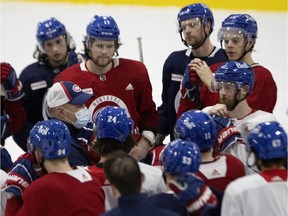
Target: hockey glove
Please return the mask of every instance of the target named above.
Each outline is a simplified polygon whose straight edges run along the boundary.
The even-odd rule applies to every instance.
[[[1,84],[3,85],[7,100],[12,101],[18,100],[24,96],[24,92],[22,90],[22,85],[21,81],[17,79],[16,73],[14,69],[10,64],[6,63],[1,63]]]
[[[8,172],[10,169],[13,163],[10,155],[8,151],[2,146],[0,147],[1,151],[1,169],[5,171],[6,172]]]
[[[80,130],[79,128],[79,131],[77,135],[77,139],[87,145],[87,146],[89,149],[91,144],[95,138],[95,124],[91,121],[89,121],[86,126],[81,128]]]
[[[157,133],[155,139],[155,147],[160,146],[164,145],[163,144],[163,140],[164,141],[167,135],[163,134]]]
[[[192,174],[185,173],[180,175],[177,181],[170,181],[168,184],[169,188],[176,194],[185,205],[188,212],[191,213],[195,213],[192,215],[199,213],[204,208],[208,206],[216,206],[218,201],[216,197],[208,186],[206,186],[204,182],[199,178],[193,174]]]
[[[234,144],[239,141],[242,142],[243,140],[243,139],[240,132],[237,127],[233,126],[229,126],[224,128],[218,133],[216,143],[215,141],[214,148],[214,155],[219,155],[217,154],[225,152],[225,150]]]
[[[182,84],[181,90],[182,98],[187,98],[191,100],[194,100],[195,98],[199,98],[200,90],[202,83],[196,72],[194,70],[190,70],[189,67],[190,66],[187,66],[184,72]]]
[[[36,165],[36,160],[33,154],[29,153],[25,153],[17,159],[18,160],[14,163],[7,180],[6,183],[5,191],[8,192],[12,193],[16,196],[22,196],[23,193],[28,186],[42,175],[41,171],[35,169]]]

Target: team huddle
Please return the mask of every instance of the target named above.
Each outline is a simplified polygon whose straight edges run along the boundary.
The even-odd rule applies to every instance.
[[[1,62],[1,215],[132,215],[208,215],[238,216],[243,215],[288,215],[286,197],[288,192],[287,175],[287,133],[272,113],[277,100],[277,86],[270,71],[253,60],[252,53],[258,34],[257,21],[248,14],[231,14],[224,19],[217,36],[222,48],[214,46],[210,39],[214,26],[213,14],[206,4],[196,3],[181,8],[177,16],[179,34],[186,49],[172,52],[164,63],[162,77],[162,104],[157,108],[152,96],[152,87],[146,66],[142,62],[119,57],[120,39],[120,30],[113,17],[97,15],[88,23],[83,41],[84,53],[75,53],[75,43],[64,25],[54,17],[38,24],[36,33],[37,45],[33,57],[38,61],[27,66],[18,76],[10,63]],[[5,148],[5,139],[10,136],[24,152],[16,161],[12,161],[9,153]],[[162,143],[168,135],[171,142]]]

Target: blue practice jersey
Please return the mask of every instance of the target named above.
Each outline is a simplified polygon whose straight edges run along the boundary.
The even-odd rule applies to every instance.
[[[162,104],[158,108],[158,112],[160,116],[159,127],[159,133],[164,134],[170,134],[171,142],[174,138],[173,131],[176,121],[177,117],[177,112],[180,102],[181,95],[180,90],[180,86],[185,69],[190,62],[193,58],[198,58],[206,62],[209,66],[220,62],[224,62],[228,60],[224,49],[216,48],[216,46],[212,53],[207,57],[195,57],[190,49],[186,50],[176,51],[170,54],[166,60],[163,67],[162,78]]]

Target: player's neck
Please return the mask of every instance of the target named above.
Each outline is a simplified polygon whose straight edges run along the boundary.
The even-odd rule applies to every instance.
[[[113,61],[110,62],[107,66],[103,67],[101,67],[97,65],[96,65],[91,59],[86,62],[86,66],[89,71],[97,75],[103,75],[107,73],[109,71],[110,71],[113,66]]]
[[[244,99],[244,100],[238,103],[236,107],[232,111],[228,111],[228,115],[232,118],[242,119],[243,118],[248,115],[252,112],[252,109],[248,104],[246,99]]]
[[[44,166],[48,173],[57,172],[67,172],[73,170],[73,169],[70,165],[68,159],[66,160],[45,160],[44,162]]]
[[[250,65],[251,65],[255,64],[254,60],[252,58],[251,52],[249,52],[240,60],[242,61]]]
[[[214,161],[214,157],[212,155],[212,150],[210,151],[202,152],[201,155],[201,162],[209,162]]]
[[[207,38],[203,45],[197,49],[192,49],[193,56],[198,57],[206,57],[210,55],[213,51],[215,48],[214,44],[213,46],[209,38]]]

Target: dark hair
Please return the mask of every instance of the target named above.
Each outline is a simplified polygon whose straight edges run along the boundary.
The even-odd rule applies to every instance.
[[[138,163],[133,157],[122,151],[117,151],[109,156],[103,164],[104,172],[106,176],[106,177],[110,182],[113,186],[114,185],[121,195],[125,195],[139,193],[141,189],[142,177],[140,169]]]
[[[102,156],[106,156],[116,151],[123,151],[127,153],[129,153],[132,148],[136,145],[136,143],[132,134],[129,134],[125,142],[123,143],[120,142],[116,140],[109,138],[99,139],[95,140],[93,148],[94,149]]]

